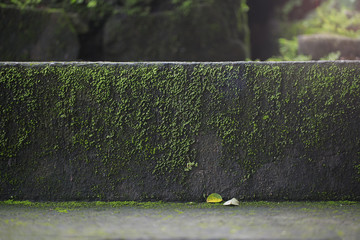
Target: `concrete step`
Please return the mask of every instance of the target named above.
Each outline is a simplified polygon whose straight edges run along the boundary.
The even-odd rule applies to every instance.
[[[98,62],[54,62],[32,63],[0,62],[0,110],[1,114],[0,131],[0,199],[57,200],[144,200],[201,201],[211,193],[216,192],[227,198],[251,200],[360,200],[360,61],[343,61],[331,62],[312,62],[150,62],[128,63]]]
[[[324,239],[329,240],[358,240],[360,233],[360,203],[347,201],[329,202],[241,202],[239,206],[231,207],[201,203],[169,203],[147,202],[143,203],[131,202],[58,202],[34,203],[13,201],[9,203],[0,202],[1,224],[0,223],[1,239],[34,240],[45,240],[50,239],[59,240],[68,239],[85,240],[89,239],[106,240],[118,240],[165,239],[178,240],[182,239],[203,240],[212,240],[225,239],[232,240],[247,239],[256,240],[260,239],[273,240],[277,239],[316,240]]]

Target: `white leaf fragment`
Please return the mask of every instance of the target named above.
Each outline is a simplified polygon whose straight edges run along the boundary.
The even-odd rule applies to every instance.
[[[224,203],[223,205],[228,206],[238,206],[239,205],[239,201],[235,198],[233,198],[229,200]]]

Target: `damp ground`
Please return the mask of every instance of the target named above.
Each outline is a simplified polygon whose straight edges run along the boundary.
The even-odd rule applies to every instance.
[[[140,239],[266,239],[306,239],[317,240],[360,239],[360,202],[241,202],[239,206],[230,207],[219,204],[195,203],[174,203],[152,202],[145,203],[127,202],[81,202],[39,203],[10,201],[0,202],[0,240],[58,239],[77,240],[95,240]]]

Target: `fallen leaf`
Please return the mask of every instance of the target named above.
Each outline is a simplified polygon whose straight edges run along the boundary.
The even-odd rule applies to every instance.
[[[235,198],[233,198],[229,200],[224,203],[223,205],[228,206],[238,206],[239,205],[239,201]]]
[[[220,195],[216,193],[213,193],[209,195],[206,200],[208,203],[217,203],[222,202],[222,198],[221,195]]]

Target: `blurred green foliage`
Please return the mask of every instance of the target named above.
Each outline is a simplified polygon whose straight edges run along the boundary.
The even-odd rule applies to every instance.
[[[38,5],[41,1],[42,0],[10,0],[10,2],[8,2],[21,8],[23,8],[29,6],[34,6]]]
[[[146,15],[152,12],[167,10],[178,9],[186,13],[190,11],[194,4],[202,4],[212,2],[215,0],[171,0],[167,1],[145,0],[109,0],[105,1],[97,0],[0,0],[0,4],[14,5],[20,8],[31,7],[61,8],[68,12],[80,14],[82,18],[93,21],[100,21],[105,17],[115,12],[129,16],[134,15]]]
[[[270,61],[301,61],[312,60],[309,56],[298,55],[298,43],[297,36],[305,34],[314,34],[319,33],[334,34],[356,38],[360,37],[360,13],[353,10],[354,1],[350,0],[339,1],[329,0],[325,2],[318,7],[303,20],[295,21],[289,21],[286,17],[292,10],[293,8],[297,7],[301,4],[302,0],[291,0],[282,8],[283,20],[281,24],[282,30],[282,38],[279,39],[279,56],[275,56],[267,60]],[[324,60],[337,60],[340,56],[340,52],[334,52],[321,59]]]
[[[298,42],[296,37],[295,37],[290,40],[289,39],[281,38],[279,40],[279,49],[280,55],[278,56],[272,57],[267,60],[269,61],[306,61],[311,60],[311,57],[309,56],[302,55],[298,55]]]
[[[336,34],[355,38],[360,37],[360,13],[354,10],[346,4],[341,5],[337,2],[327,1],[317,8],[308,18],[304,20],[299,22],[295,27],[297,27],[300,34],[328,33],[332,34]]]
[[[154,11],[154,6],[156,7],[159,5],[166,6],[167,9],[180,8],[185,10],[189,8],[194,4],[200,4],[212,2],[215,0],[176,0],[164,1],[160,2],[155,0],[109,0],[105,1],[97,0],[0,0],[0,4],[1,3],[18,6],[19,7],[59,7],[64,8],[73,7],[79,6],[89,8],[98,8],[104,5],[114,7],[119,7],[123,9],[128,15],[139,14],[144,14]]]
[[[70,0],[71,4],[84,4],[84,2],[86,2],[86,6],[90,8],[96,7],[98,3],[98,0],[90,0],[86,1],[82,0]]]

